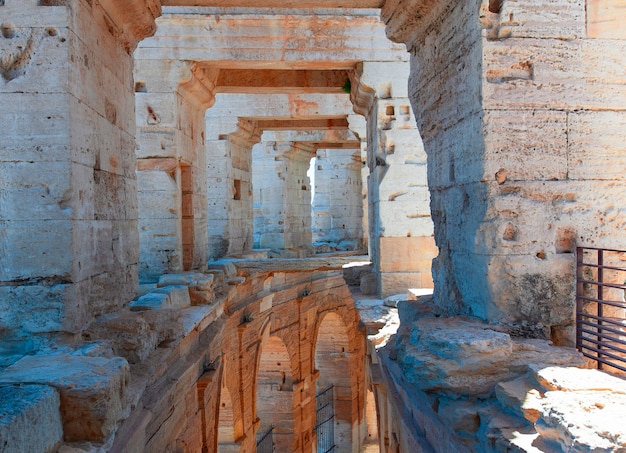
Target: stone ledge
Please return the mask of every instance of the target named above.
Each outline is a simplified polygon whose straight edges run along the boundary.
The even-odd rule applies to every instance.
[[[60,395],[60,410],[62,415],[64,440],[69,442],[89,440],[94,441],[102,441],[114,431],[118,422],[122,419],[127,387],[130,379],[130,371],[128,363],[121,357],[108,358],[73,355],[58,353],[49,355],[26,356],[6,369],[0,376],[0,384],[42,384],[55,387]]]
[[[63,440],[63,430],[61,418],[59,393],[53,388],[45,385],[2,385],[0,389],[0,452],[14,453],[53,452]]]

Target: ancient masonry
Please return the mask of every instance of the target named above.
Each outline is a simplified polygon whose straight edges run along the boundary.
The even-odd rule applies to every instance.
[[[626,249],[626,13],[621,0],[124,0],[0,0],[0,453],[195,452],[334,452],[626,451],[624,379],[599,370],[574,349],[576,246]],[[621,291],[625,278],[609,272],[614,291]],[[623,320],[625,310],[615,308],[610,315]],[[626,261],[620,253],[610,265]]]

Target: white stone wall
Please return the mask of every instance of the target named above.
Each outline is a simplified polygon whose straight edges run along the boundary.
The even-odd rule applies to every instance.
[[[337,246],[344,241],[345,246],[361,247],[363,243],[362,217],[363,213],[360,149],[319,149],[316,154],[316,158],[313,163],[315,175],[315,187],[312,207],[313,213],[313,242],[325,242],[332,243]]]
[[[1,301],[0,325],[33,333],[64,331],[77,332],[96,315],[116,309],[134,296],[137,282],[138,243],[134,145],[134,107],[131,57],[124,46],[108,30],[101,10],[84,2],[72,1],[70,6],[38,6],[38,2],[9,0],[0,8],[2,72],[0,95],[4,107],[1,116],[3,142],[0,160],[2,194],[0,208]]]
[[[412,70],[409,93],[428,156],[428,173],[436,240],[441,252],[435,263],[435,293],[437,302],[452,312],[473,314],[494,322],[526,322],[535,336],[568,328],[573,319],[574,249],[576,244],[622,248],[625,214],[621,206],[625,193],[621,175],[616,174],[626,144],[619,130],[623,129],[626,88],[620,81],[626,64],[623,35],[616,34],[614,22],[608,21],[606,32],[597,17],[597,2],[565,0],[540,5],[532,1],[504,2],[501,12],[489,12],[487,2],[457,5],[425,19],[421,25],[390,26],[412,51]]]

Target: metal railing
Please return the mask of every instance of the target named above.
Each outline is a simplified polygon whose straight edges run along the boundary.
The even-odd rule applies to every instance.
[[[626,283],[626,266],[623,261],[626,257],[626,251],[585,247],[577,247],[576,322],[576,346],[585,356],[597,361],[599,370],[606,365],[626,372],[626,303],[625,299]]]
[[[256,445],[256,453],[273,453],[274,451],[273,432],[274,428],[270,427],[268,431],[258,438]]]
[[[335,419],[334,402],[334,387],[330,386],[316,395],[316,424],[315,429],[317,440],[317,453],[329,453],[335,451],[336,446],[334,442],[334,423]]]

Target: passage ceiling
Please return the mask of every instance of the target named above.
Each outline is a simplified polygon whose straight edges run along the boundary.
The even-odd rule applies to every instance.
[[[385,0],[161,0],[162,6],[191,6],[214,7],[242,7],[265,8],[363,8],[381,8]]]

